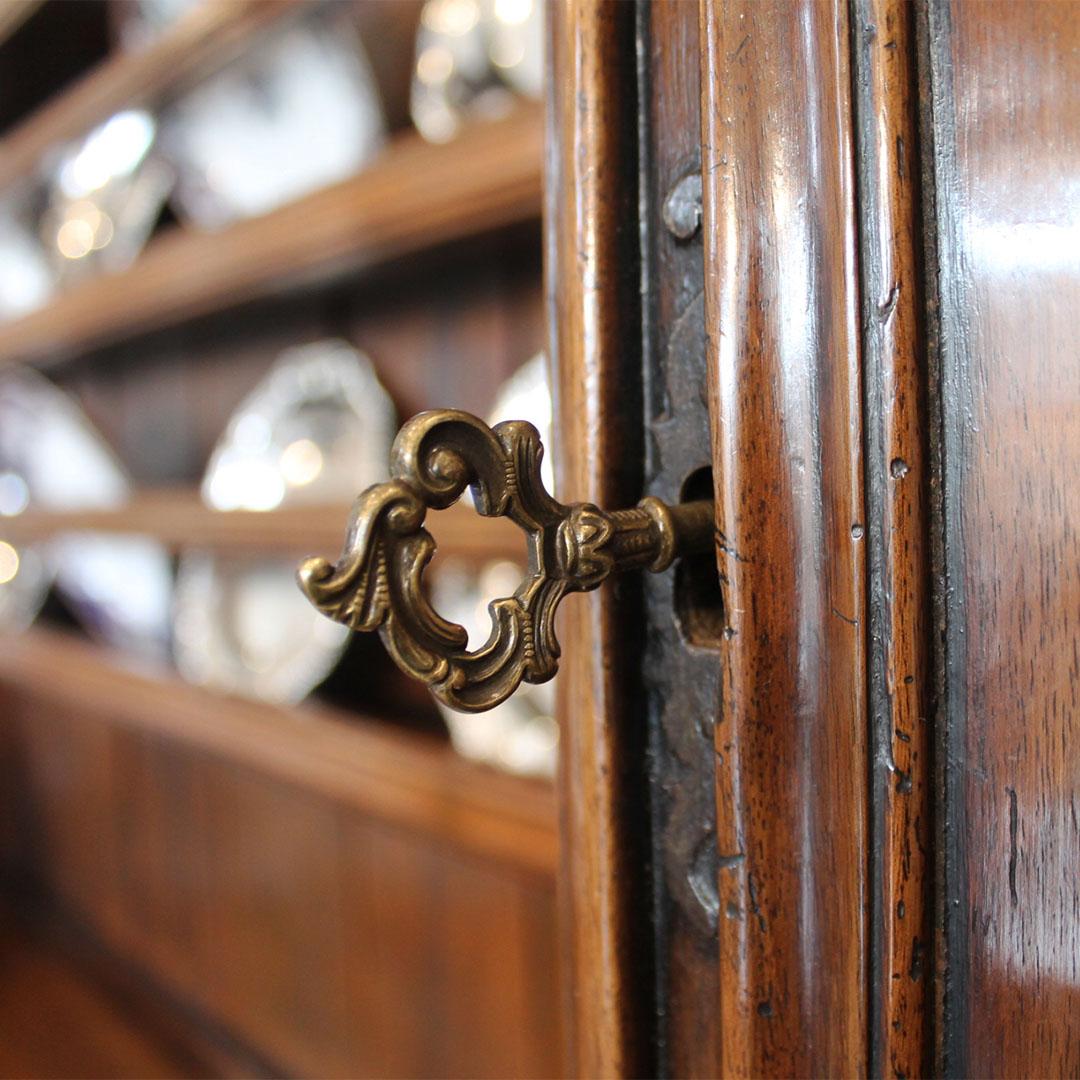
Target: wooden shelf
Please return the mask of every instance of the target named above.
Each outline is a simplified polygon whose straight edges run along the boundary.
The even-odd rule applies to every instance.
[[[25,544],[61,533],[84,530],[150,536],[175,551],[202,548],[251,554],[277,552],[295,555],[318,554],[334,558],[342,548],[350,507],[348,503],[293,506],[266,512],[237,511],[225,513],[206,508],[195,491],[168,489],[140,494],[122,509],[60,513],[31,512],[0,520],[0,536],[10,541]],[[444,511],[430,514],[426,522],[442,553],[478,561],[509,559],[524,561],[526,549],[522,532],[505,518],[481,518],[471,507],[459,503]]]
[[[36,699],[66,708],[72,716],[101,713],[116,723],[190,745],[328,798],[373,817],[441,838],[452,845],[544,875],[555,874],[557,855],[556,812],[552,784],[504,774],[461,758],[448,744],[316,703],[290,708],[222,696],[187,684],[174,676],[133,670],[130,658],[115,655],[72,636],[39,628],[6,640],[0,652],[0,682]]]
[[[152,46],[136,51],[118,50],[86,75],[69,90],[53,98],[0,140],[0,191],[35,171],[45,154],[61,143],[83,136],[120,109],[153,106],[222,68],[248,47],[253,35],[284,15],[301,11],[301,0],[207,0],[182,18]]]
[[[542,199],[543,119],[541,107],[528,104],[502,120],[473,124],[449,144],[431,145],[412,132],[399,137],[368,170],[261,217],[242,221],[217,233],[197,233],[177,228],[155,240],[129,271],[95,278],[58,296],[45,307],[0,327],[0,366],[23,361],[45,362],[209,313],[282,290],[514,224],[539,219]]]
[[[24,23],[34,14],[45,0],[15,0],[0,6],[0,45],[2,45],[21,28]]]

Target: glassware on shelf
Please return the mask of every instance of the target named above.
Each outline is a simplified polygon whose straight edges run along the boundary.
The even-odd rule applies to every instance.
[[[523,684],[511,698],[487,712],[465,715],[439,705],[455,747],[462,755],[518,774],[552,776],[555,770],[558,732],[555,717],[554,681],[538,685]],[[522,580],[524,567],[507,560],[494,561],[477,569],[458,559],[447,559],[435,569],[432,587],[432,604],[441,616],[466,628],[471,649],[484,644],[492,625],[487,605],[493,598],[511,595]],[[525,364],[500,389],[489,419],[491,423],[512,419],[526,419],[536,426],[546,447],[552,444],[552,402],[544,355],[537,355]],[[540,467],[546,489],[554,491],[552,461],[546,457]]]
[[[133,51],[147,47],[155,42],[174,24],[207,0],[123,0],[113,4],[111,12],[118,30],[119,43],[125,49]]]
[[[158,544],[142,538],[84,532],[63,534],[34,545],[18,546],[3,539],[3,517],[14,517],[30,509],[64,512],[119,508],[129,498],[130,484],[119,462],[73,400],[41,375],[29,370],[15,370],[0,377],[0,627],[9,631],[26,628],[35,618],[53,581],[78,619],[101,641],[127,651],[160,660],[168,655],[172,580],[170,558]]]
[[[541,0],[428,0],[423,6],[417,40],[410,109],[415,126],[429,141],[440,142],[450,140],[467,120],[502,116],[512,108],[517,95],[540,98],[543,86],[543,5]]]
[[[119,112],[77,142],[63,149],[50,172],[49,202],[39,227],[40,239],[57,279],[65,284],[101,271],[114,272],[127,268],[140,253],[158,219],[175,181],[174,171],[158,151],[158,123],[146,110],[133,109]]]
[[[50,569],[39,547],[19,545],[4,537],[3,519],[17,518],[30,507],[31,497],[26,475],[27,469],[14,442],[19,433],[19,425],[9,422],[16,409],[19,383],[18,376],[9,375],[0,380],[0,632],[9,633],[21,631],[33,622],[46,599],[51,579]]]
[[[212,455],[202,484],[203,501],[216,510],[268,511],[283,506],[347,501],[385,475],[390,445],[396,429],[395,409],[367,359],[343,341],[327,341],[286,351],[267,377],[238,408]],[[319,616],[295,586],[295,554],[265,557],[192,551],[183,555],[178,577],[174,623],[175,650],[179,669],[189,681],[276,702],[297,702],[331,673],[347,643],[348,630]]]
[[[24,315],[44,305],[55,291],[57,275],[36,234],[36,222],[39,215],[34,212],[34,196],[25,187],[22,191],[7,194],[0,202],[0,320],[11,319]]]
[[[213,229],[242,218],[258,215],[357,172],[382,146],[386,132],[379,94],[349,5],[329,5],[259,40],[249,52],[178,100],[162,114],[163,140],[179,175],[174,200],[178,214],[198,228]]]

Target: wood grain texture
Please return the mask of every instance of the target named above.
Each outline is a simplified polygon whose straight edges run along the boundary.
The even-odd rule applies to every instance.
[[[1080,1071],[1080,780],[1076,742],[1080,734],[1080,533],[1080,378],[1078,329],[1080,268],[1076,177],[1080,174],[1080,20],[1072,3],[930,4],[925,40],[935,240],[931,253],[936,288],[939,379],[936,390],[943,435],[938,469],[943,491],[945,658],[941,726],[944,965],[942,1071],[955,1076],[1076,1076]]]
[[[295,719],[259,707],[250,728],[238,716],[239,703],[189,700],[186,725],[160,722],[182,689],[165,685],[139,697],[128,674],[89,680],[75,651],[56,647],[45,687],[40,665],[25,663],[26,677],[0,676],[0,739],[24,836],[21,850],[5,860],[5,881],[22,883],[23,894],[52,900],[121,967],[138,970],[150,991],[170,996],[174,1008],[229,1038],[241,1053],[268,1064],[269,1075],[362,1076],[556,1076],[561,1052],[556,948],[554,799],[550,786],[520,781],[472,765],[458,773],[448,749],[394,732],[360,731],[364,746],[329,735],[325,709]],[[247,755],[205,736],[211,726],[253,743],[276,744],[279,755]],[[495,846],[477,842],[477,828],[503,834]],[[327,758],[318,776],[310,767],[320,748]],[[89,1075],[90,1061],[73,1066],[72,1075]],[[330,758],[338,762],[338,782],[327,773]],[[531,816],[545,836],[524,824]]]
[[[223,1075],[215,1069],[222,1063],[192,1050],[185,1039],[160,1022],[160,1017],[99,981],[92,967],[74,958],[54,941],[5,913],[0,919],[0,1056],[0,1073],[9,1078],[54,1078],[162,1077],[189,1078]],[[63,1037],[57,1037],[62,1024]]]
[[[60,533],[85,530],[117,534],[137,534],[154,538],[173,551],[198,548],[256,554],[279,553],[300,555],[318,553],[331,557],[341,550],[352,503],[298,505],[265,512],[241,511],[220,512],[207,508],[197,493],[189,490],[159,490],[140,493],[128,504],[116,510],[57,512],[29,511],[0,525],[0,535],[10,542],[25,543],[42,540]],[[430,513],[426,523],[442,553],[469,560],[516,559],[524,564],[526,553],[524,533],[505,518],[483,518],[471,507],[458,503],[444,511]]]
[[[51,149],[69,140],[82,136],[114,113],[125,108],[151,107],[222,67],[251,44],[252,36],[284,15],[298,13],[303,6],[296,0],[232,0],[199,4],[150,47],[136,51],[117,51],[64,93],[53,98],[0,140],[0,191],[31,173]]]
[[[56,742],[81,739],[94,732],[107,747],[112,766],[106,781],[116,798],[109,801],[108,816],[97,821],[99,843],[106,840],[117,896],[117,916],[108,924],[111,935],[123,940],[128,951],[147,957],[148,964],[181,986],[197,982],[199,958],[207,946],[196,913],[198,897],[206,891],[209,867],[204,851],[184,822],[195,817],[204,825],[203,802],[192,755],[151,731],[129,731],[118,733],[100,725],[72,725],[48,707],[37,706],[35,741],[40,759],[56,754]],[[62,797],[31,800],[29,804],[51,815],[54,828],[62,833],[66,819],[74,816]],[[66,898],[73,910],[86,902],[75,893]],[[81,761],[92,772],[98,759],[89,754]],[[55,853],[46,836],[43,851]]]
[[[431,838],[402,836],[378,823],[354,822],[342,833],[343,867],[348,919],[347,954],[365,958],[362,964],[350,964],[347,974],[352,1016],[365,1018],[352,1032],[353,1056],[367,1076],[558,1076],[561,1054],[558,966],[551,947],[556,940],[554,879],[512,876],[480,862],[456,859]],[[411,1018],[420,1010],[429,1019],[420,1033]],[[490,936],[499,947],[477,948],[477,939]]]
[[[557,433],[557,495],[563,500],[587,500],[612,509],[634,504],[641,491],[641,392],[634,21],[634,4],[573,0],[549,7],[549,137],[546,180],[546,266]],[[634,582],[623,579],[563,605],[559,613],[563,660],[557,689],[560,725],[563,963],[568,989],[567,1072],[585,1077],[652,1074],[651,929],[649,925],[643,724],[635,627],[640,625],[640,600]]]
[[[186,745],[344,803],[375,818],[436,835],[445,842],[489,858],[501,858],[540,874],[553,874],[557,858],[554,794],[550,785],[503,774],[460,758],[448,745],[315,704],[286,708],[214,694],[188,685],[174,677],[136,672],[97,648],[55,632],[36,630],[6,641],[0,656],[0,682],[54,708],[102,712],[124,727],[170,739],[174,745]],[[57,791],[77,783],[79,754],[73,750],[69,776],[63,758],[47,766],[56,774]],[[89,809],[97,796],[89,794],[82,800]],[[100,762],[108,759],[101,754],[87,754]],[[87,867],[87,878],[96,879],[98,874]],[[94,792],[95,776],[85,777]],[[79,866],[76,857],[64,864]],[[98,884],[107,888],[107,875]]]
[[[541,207],[542,116],[541,109],[525,104],[507,119],[470,125],[451,144],[431,145],[415,134],[400,135],[377,160],[355,177],[321,190],[260,217],[244,220],[213,234],[176,229],[154,240],[129,271],[93,278],[58,297],[47,306],[0,327],[0,366],[21,361],[43,362],[234,306],[244,301],[314,282],[514,224],[537,219]]]
[[[932,810],[933,794],[932,749],[933,682],[929,656],[932,637],[929,567],[926,377],[921,263],[920,171],[918,158],[914,7],[903,0],[859,0],[853,6],[852,33],[857,124],[856,137],[861,260],[863,374],[865,407],[866,543],[869,572],[869,637],[872,786],[870,886],[872,893],[870,996],[871,1006],[871,1073],[893,1077],[925,1076],[931,1067],[933,858]]]
[[[721,973],[718,1021],[721,1074],[742,1077],[864,1075],[868,1067],[866,858],[868,829],[863,473],[848,11],[844,3],[705,2],[702,9],[702,101],[706,309],[719,561],[727,625],[722,646],[723,700],[716,741]]]
[[[200,759],[196,765],[199,802],[193,807],[202,818],[202,828],[190,809],[179,817],[198,838],[206,865],[205,884],[190,909],[199,931],[191,943],[203,951],[193,964],[196,976],[205,979],[205,998],[226,1027],[274,1061],[290,1063],[309,1074],[349,1075],[346,973],[347,958],[341,938],[344,916],[343,897],[338,886],[338,815],[332,801],[282,785],[277,779],[234,768],[230,763]]]

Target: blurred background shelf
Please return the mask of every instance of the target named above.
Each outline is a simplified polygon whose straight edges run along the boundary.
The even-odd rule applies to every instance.
[[[156,539],[171,550],[198,549],[258,553],[279,552],[293,555],[318,554],[334,559],[342,548],[350,507],[348,503],[291,506],[263,512],[239,511],[221,512],[207,508],[195,490],[164,490],[141,493],[132,502],[119,509],[52,513],[30,511],[16,517],[0,519],[0,537],[20,544],[43,540],[58,533],[84,530],[121,534],[138,534]],[[482,518],[470,507],[459,502],[445,511],[431,513],[425,523],[437,542],[439,553],[476,561],[506,559],[524,562],[526,550],[523,533],[505,518]]]
[[[557,855],[554,794],[550,783],[513,776],[464,760],[445,742],[382,724],[377,720],[310,702],[291,708],[231,697],[190,685],[170,674],[136,667],[130,659],[58,631],[36,629],[5,642],[0,654],[0,678],[5,686],[59,709],[108,714],[110,722],[168,739],[322,796],[385,822],[405,826],[477,854],[542,874],[554,874]]]
[[[133,998],[158,1001],[213,1042],[221,1035],[240,1057],[210,1069],[262,1075],[558,1075],[562,1064],[556,905],[558,834],[554,783],[501,771],[461,756],[426,689],[401,677],[375,635],[353,636],[339,665],[300,706],[276,706],[187,683],[168,659],[154,665],[100,644],[102,628],[81,614],[57,582],[31,630],[0,640],[0,902],[70,927],[71,940],[98,952],[107,971],[131,970]],[[251,90],[253,127],[275,113],[275,87],[260,75],[258,59],[329,13],[366,54],[386,140],[353,176],[213,232],[195,229],[175,190],[160,207],[140,256],[120,273],[89,262],[56,276],[44,305],[0,324],[0,368],[39,365],[77,407],[123,468],[133,499],[117,510],[49,513],[31,508],[0,519],[0,539],[21,546],[80,531],[149,536],[175,554],[212,550],[221,564],[272,563],[341,552],[350,506],[344,502],[221,513],[202,504],[199,482],[231,418],[287,355],[305,347],[349,346],[370,362],[399,419],[433,406],[490,414],[501,386],[546,344],[541,242],[545,122],[543,106],[517,90],[462,117],[458,134],[432,144],[414,130],[410,104],[422,45],[422,1],[324,3],[307,0],[206,0],[145,46],[131,48],[124,0],[45,1],[1,42],[7,91],[0,147],[0,194],[28,221],[28,237],[58,260],[56,223],[47,224],[62,152],[123,110],[148,109],[160,127],[172,121],[197,87],[232,83],[235,101]],[[431,577],[478,574],[493,561],[524,562],[525,541],[514,525],[459,504],[426,520],[438,546]],[[71,1071],[101,1070],[86,1051]],[[201,1038],[182,1033],[179,1046],[198,1050]],[[339,131],[337,113],[312,120]]]
[[[0,46],[16,32],[27,19],[31,17],[45,0],[16,0],[0,6]]]
[[[45,307],[0,326],[0,364],[48,361],[214,312],[302,284],[309,286],[347,271],[353,271],[516,224],[539,220],[542,199],[543,119],[539,106],[523,105],[506,119],[472,124],[450,143],[433,145],[412,133],[400,135],[375,163],[353,178],[322,190],[261,217],[245,220],[214,234],[175,229],[155,240],[128,271],[97,277],[58,296]]]
[[[559,1024],[555,921],[556,809],[552,785],[513,777],[461,759],[444,742],[315,704],[283,708],[213,694],[56,632],[33,630],[0,649],[0,865],[21,867],[22,889],[33,889],[30,910],[54,910],[80,937],[134,970],[149,995],[169,995],[182,1015],[222,1028],[269,1065],[266,1075],[558,1075]]]
[[[257,34],[287,14],[295,14],[304,7],[304,0],[233,0],[198,5],[178,20],[157,42],[140,50],[114,52],[64,92],[51,99],[0,139],[0,192],[36,169],[43,157],[61,143],[80,137],[121,109],[154,106],[228,64],[253,44]],[[4,19],[32,16],[38,4],[22,4],[16,0],[4,6]]]

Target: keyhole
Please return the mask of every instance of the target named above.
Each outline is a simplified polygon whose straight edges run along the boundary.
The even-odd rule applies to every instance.
[[[675,610],[677,623],[685,640],[695,646],[718,649],[722,641],[725,624],[722,594],[714,549],[706,552],[679,560],[675,569]],[[713,498],[712,468],[704,467],[693,472],[684,483],[681,494],[681,502]]]

